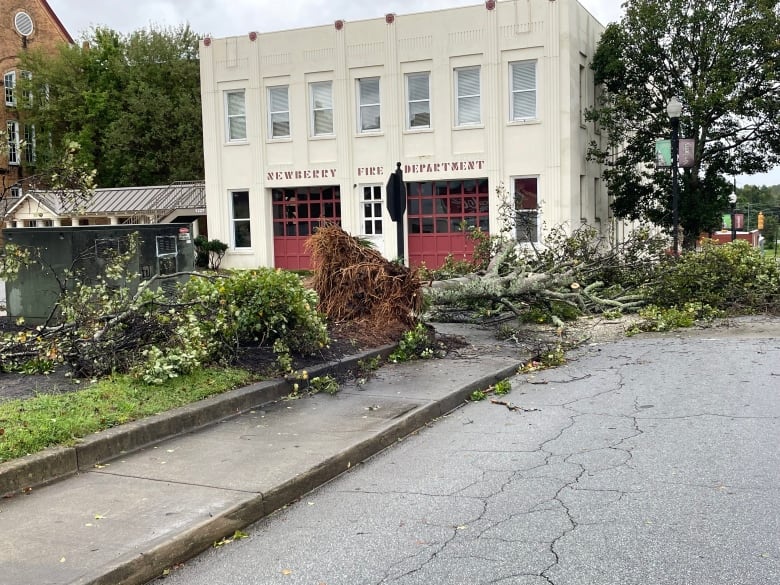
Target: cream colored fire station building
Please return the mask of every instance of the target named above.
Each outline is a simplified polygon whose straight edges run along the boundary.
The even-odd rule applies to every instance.
[[[387,258],[397,257],[399,230],[386,209],[388,177],[400,161],[407,193],[406,213],[402,223],[404,256],[411,265],[439,266],[449,254],[458,259],[468,256],[472,246],[463,226],[477,226],[496,234],[507,216],[517,215],[514,232],[520,241],[539,241],[550,226],[592,224],[606,236],[615,230],[598,166],[585,160],[589,143],[602,137],[582,113],[594,103],[596,92],[589,64],[603,28],[576,0],[489,0],[478,5],[353,22],[338,20],[319,27],[203,40],[200,45],[208,236],[230,244],[223,267],[272,266],[295,269],[310,267],[305,241],[323,222],[339,222],[347,232],[370,239]],[[501,190],[509,195],[518,214],[501,212]]]

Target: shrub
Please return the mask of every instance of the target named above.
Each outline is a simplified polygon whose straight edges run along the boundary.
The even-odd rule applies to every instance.
[[[655,280],[648,288],[648,298],[651,303],[661,307],[682,307],[687,303],[697,303],[733,313],[751,313],[770,309],[779,300],[780,280],[780,269],[773,259],[765,258],[760,251],[742,240],[722,245],[706,242],[701,251],[686,253],[678,259],[670,258],[665,261]]]
[[[408,361],[416,359],[428,359],[436,356],[436,350],[433,333],[427,329],[423,323],[418,323],[413,329],[405,332],[399,342],[397,349],[390,354],[389,361],[394,363]]]
[[[317,296],[315,292],[304,287],[300,277],[290,272],[266,268],[256,270],[232,272],[227,278],[209,279],[194,278],[189,281],[182,291],[182,301],[194,303],[192,310],[200,317],[199,326],[209,334],[218,337],[226,344],[255,343],[262,345],[272,345],[279,339],[290,352],[312,353],[329,343],[326,324],[323,318],[317,311]]]
[[[709,305],[703,305],[699,303],[685,303],[681,308],[676,306],[663,308],[656,305],[650,305],[639,310],[639,315],[643,320],[631,326],[625,333],[631,335],[643,331],[663,332],[681,328],[690,327],[700,321],[710,321],[723,314]]]
[[[204,236],[200,235],[194,239],[194,244],[196,252],[195,266],[201,268],[207,268],[213,270],[219,270],[223,258],[229,245],[218,240],[209,240]]]

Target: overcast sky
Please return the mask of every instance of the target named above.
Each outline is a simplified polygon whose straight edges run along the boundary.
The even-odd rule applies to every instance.
[[[100,25],[125,33],[153,24],[165,27],[188,23],[195,32],[216,37],[236,36],[253,31],[263,32],[327,24],[339,19],[350,21],[380,17],[387,13],[405,14],[461,6],[481,4],[478,0],[214,0],[48,0],[49,4],[74,39],[78,39],[93,26]],[[603,25],[620,19],[622,0],[579,0]],[[776,168],[771,174],[748,177],[737,177],[737,184],[780,184],[780,168]]]

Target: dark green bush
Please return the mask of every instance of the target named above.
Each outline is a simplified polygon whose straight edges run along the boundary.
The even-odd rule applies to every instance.
[[[679,259],[669,258],[664,261],[655,279],[648,287],[648,302],[661,307],[683,306],[687,303],[697,303],[733,313],[750,313],[771,310],[780,300],[780,269],[774,259],[764,257],[760,250],[743,241],[737,241],[723,245],[706,242],[700,251],[684,253]]]

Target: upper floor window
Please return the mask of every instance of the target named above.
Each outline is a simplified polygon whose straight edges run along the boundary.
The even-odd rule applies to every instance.
[[[283,86],[269,87],[268,92],[270,138],[285,138],[290,137],[290,120],[289,97],[289,86]]]
[[[33,103],[32,80],[32,73],[28,71],[21,70],[20,75],[23,81],[22,92],[22,98],[23,102],[27,107],[31,107]]]
[[[247,137],[246,115],[245,94],[244,90],[225,91],[227,140],[230,142],[237,141],[245,141]]]
[[[310,84],[311,104],[311,132],[313,136],[330,135],[334,134],[333,111],[333,104],[332,81],[326,81],[324,82],[316,82]]]
[[[358,79],[359,119],[359,129],[360,133],[378,131],[381,129],[380,104],[380,82],[379,77]]]
[[[19,124],[16,120],[7,121],[8,158],[8,165],[20,165],[20,160],[19,153],[20,147]]]
[[[480,94],[481,88],[480,71],[480,67],[469,67],[455,70],[456,100],[456,125],[461,126],[479,124],[481,123],[481,98]]]
[[[430,77],[430,72],[421,72],[419,73],[407,74],[406,78],[407,98],[407,129],[426,128],[431,128]]]
[[[24,127],[24,140],[25,162],[33,165],[36,161],[36,137],[34,125],[26,124]]]
[[[522,61],[518,62],[510,63],[511,85],[511,120],[519,120],[537,118],[536,79],[536,61]]]
[[[16,80],[16,71],[10,71],[5,73],[4,78],[5,100],[5,106],[15,106],[16,104],[15,92]]]

